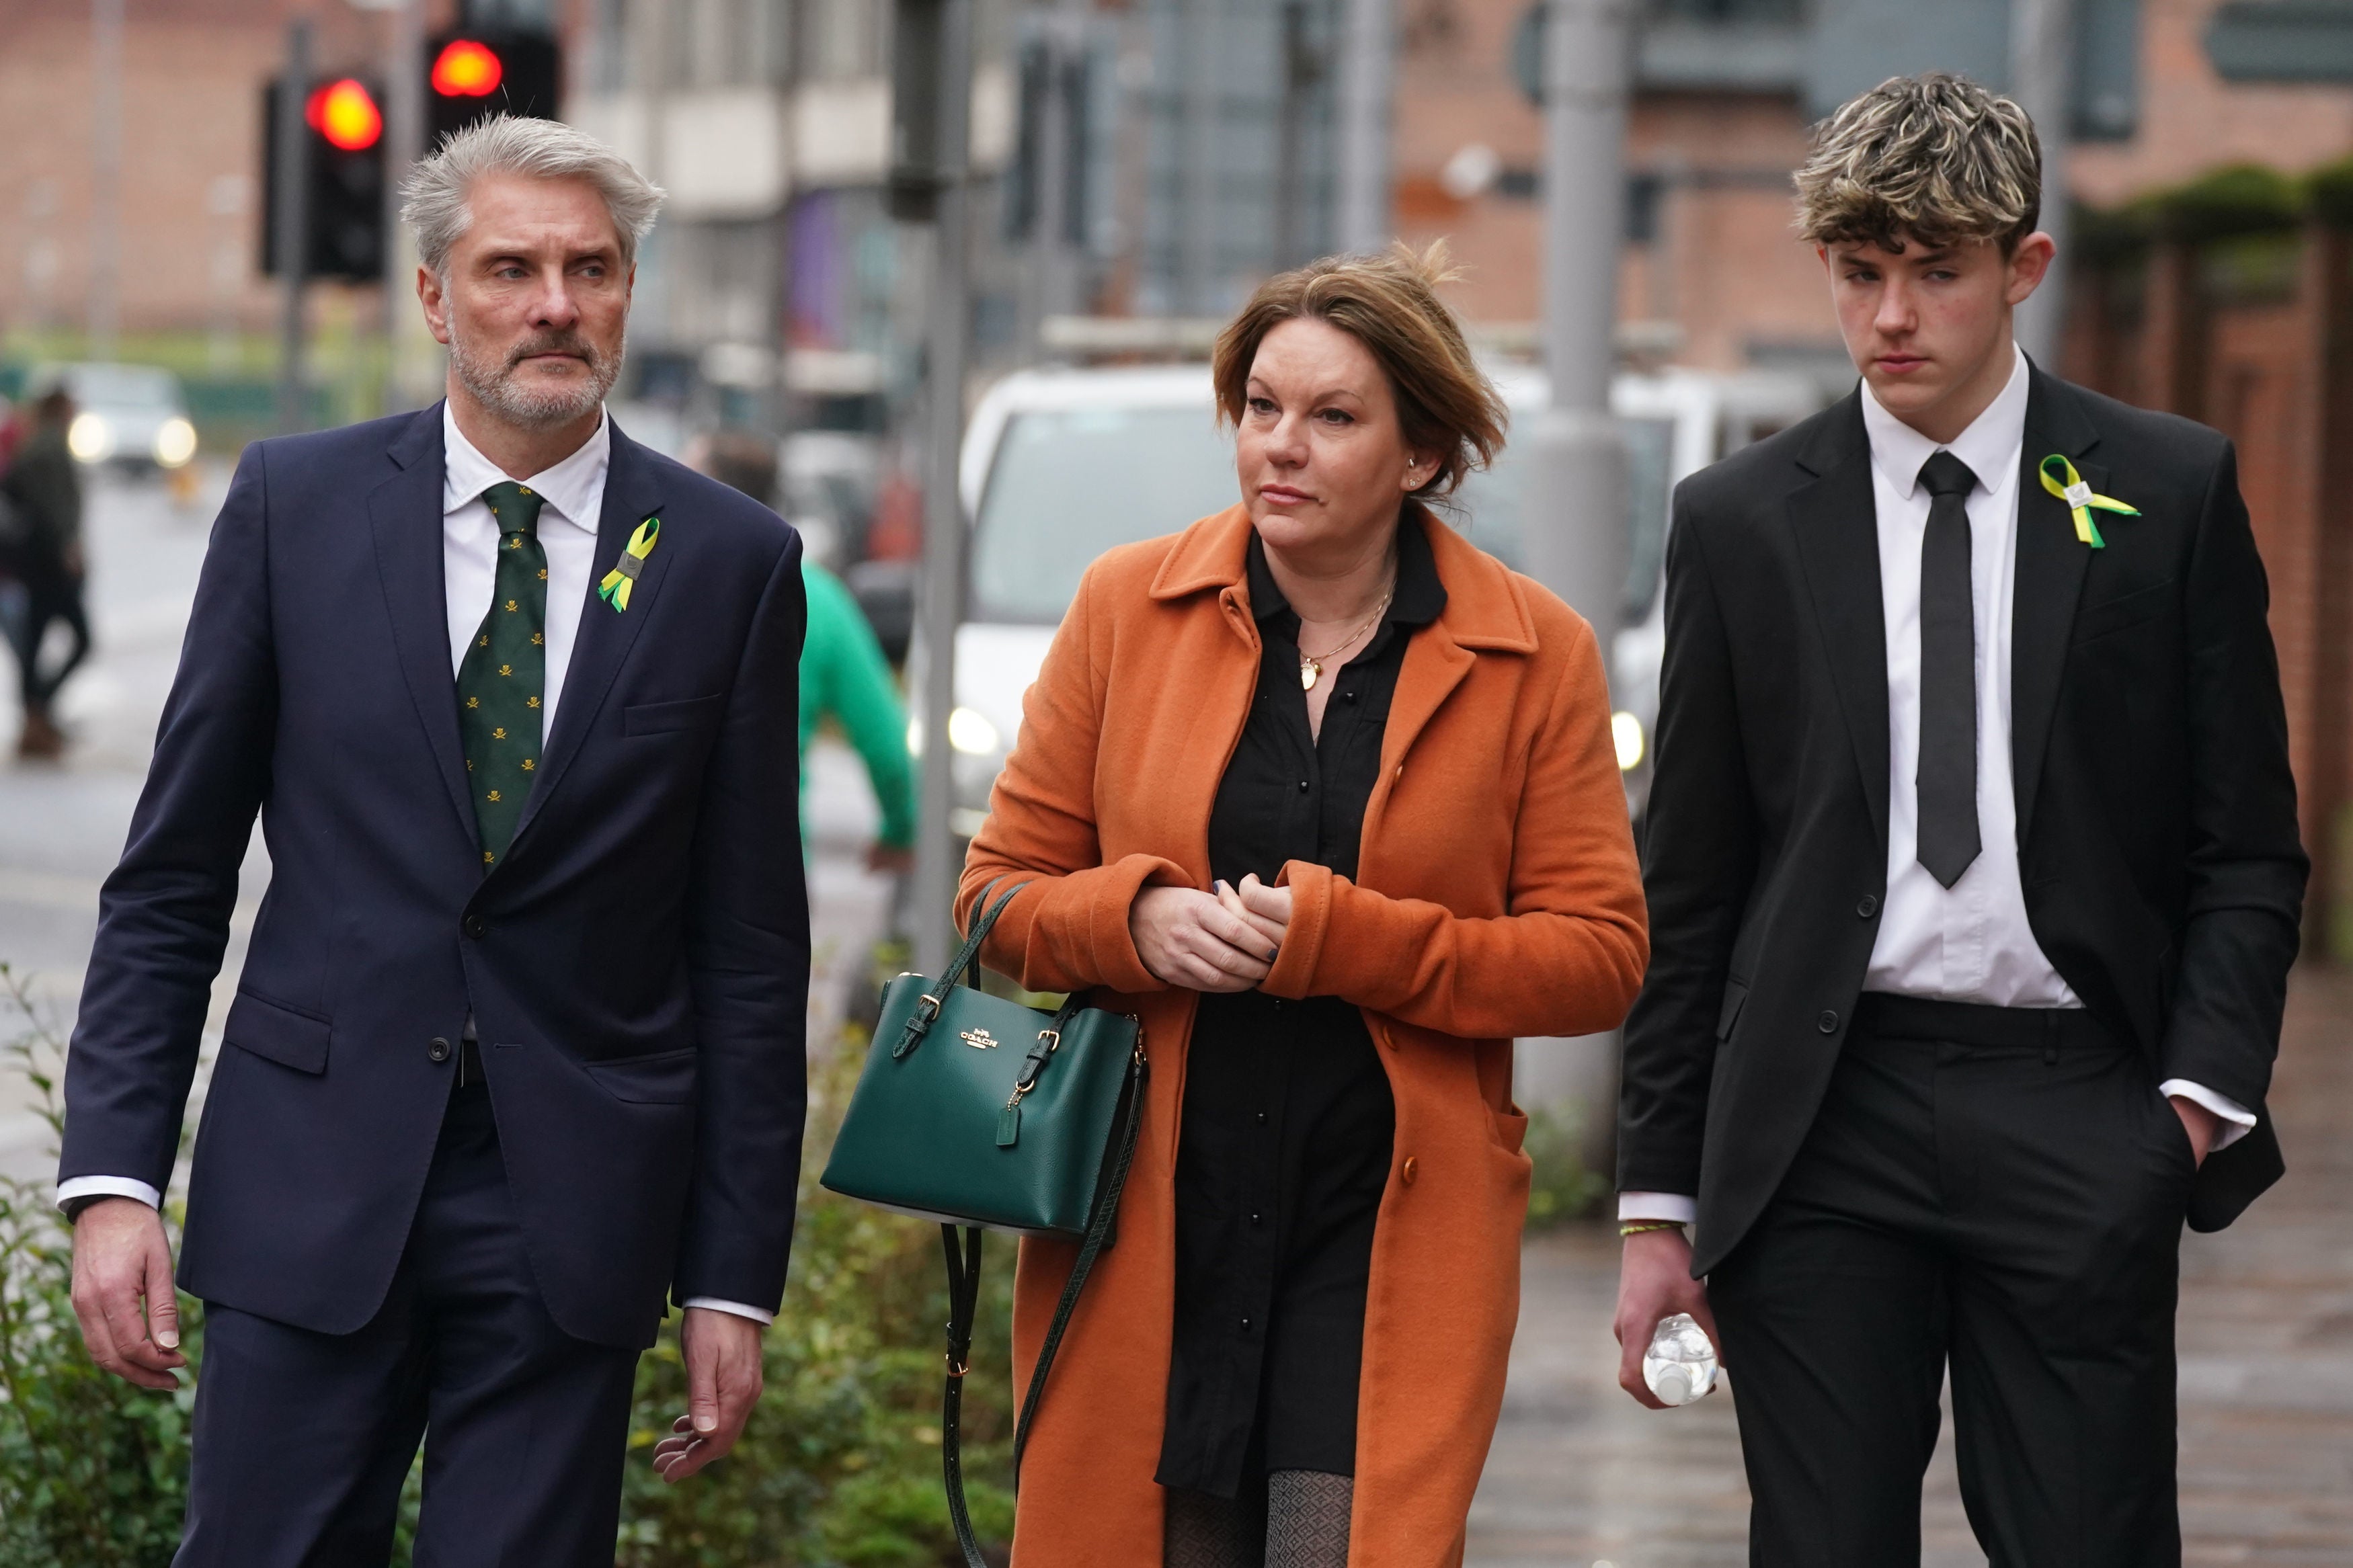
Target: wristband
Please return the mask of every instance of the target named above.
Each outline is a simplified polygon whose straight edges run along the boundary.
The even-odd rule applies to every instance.
[[[1621,1238],[1650,1232],[1671,1230],[1682,1231],[1684,1227],[1683,1222],[1672,1221],[1637,1221],[1621,1224],[1618,1229]]]

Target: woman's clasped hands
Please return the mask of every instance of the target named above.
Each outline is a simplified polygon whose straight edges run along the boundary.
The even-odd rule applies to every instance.
[[[1210,892],[1163,885],[1141,889],[1130,908],[1129,925],[1132,939],[1147,971],[1168,984],[1206,992],[1243,992],[1256,987],[1271,972],[1291,918],[1293,897],[1290,888],[1267,886],[1253,874],[1245,875],[1238,886],[1219,879]]]

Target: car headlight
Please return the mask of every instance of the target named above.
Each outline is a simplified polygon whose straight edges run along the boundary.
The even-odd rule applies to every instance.
[[[1631,712],[1620,710],[1611,714],[1610,727],[1618,764],[1622,772],[1630,772],[1641,764],[1645,753],[1645,738],[1641,720]]]
[[[111,422],[96,412],[83,411],[75,416],[68,429],[68,447],[73,458],[86,464],[96,464],[112,455],[117,441]]]
[[[998,730],[985,715],[968,707],[957,707],[950,715],[948,729],[950,743],[955,751],[970,755],[986,756],[993,753],[998,749],[1000,739]]]
[[[192,459],[197,448],[197,435],[191,422],[185,417],[175,416],[165,420],[156,432],[153,444],[153,457],[160,466],[170,468],[182,467]]]

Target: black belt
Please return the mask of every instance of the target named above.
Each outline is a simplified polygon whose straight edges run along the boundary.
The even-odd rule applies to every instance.
[[[2084,1009],[2004,1007],[1870,992],[1859,995],[1853,1016],[1853,1031],[1887,1038],[1915,1039],[1978,1047],[2071,1051],[2122,1049],[2127,1043]]]

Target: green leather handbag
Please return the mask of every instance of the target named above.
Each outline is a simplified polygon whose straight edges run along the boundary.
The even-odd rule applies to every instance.
[[[1070,1003],[1053,1014],[987,994],[968,984],[983,942],[1020,886],[991,903],[995,882],[984,891],[965,945],[936,982],[902,974],[886,986],[872,1047],[820,1180],[831,1191],[941,1223],[951,1302],[943,1427],[944,1468],[950,1515],[969,1568],[987,1568],[965,1508],[958,1426],[987,1228],[1077,1241],[1081,1249],[1053,1316],[1018,1415],[1013,1449],[1016,1485],[1031,1423],[1061,1337],[1095,1260],[1113,1237],[1116,1210],[1139,1132],[1148,1071],[1137,1019]]]

